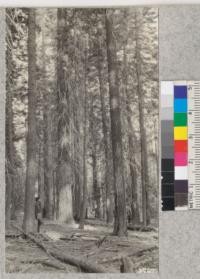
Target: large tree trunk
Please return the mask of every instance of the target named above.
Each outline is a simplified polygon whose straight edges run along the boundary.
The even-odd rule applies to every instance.
[[[71,171],[71,165],[69,149],[70,144],[68,144],[70,132],[69,117],[69,93],[70,95],[68,84],[68,76],[65,69],[68,68],[67,61],[64,59],[67,54],[67,39],[68,31],[66,25],[67,12],[66,9],[60,8],[58,10],[58,57],[57,76],[58,98],[58,155],[57,178],[57,187],[58,203],[57,207],[58,213],[57,217],[59,221],[69,223],[73,223],[72,196]]]
[[[113,10],[106,10],[106,32],[107,50],[108,68],[109,84],[110,102],[110,106],[112,142],[113,156],[114,176],[115,198],[115,213],[114,234],[122,236],[127,234],[126,210],[125,187],[123,171],[124,167],[123,166],[122,143],[121,121],[119,85],[118,86],[117,65],[117,61],[116,50],[113,26],[112,24]]]
[[[87,193],[87,58],[88,54],[87,53],[88,43],[86,39],[85,51],[84,72],[84,114],[83,133],[83,176],[82,195],[81,207],[80,220],[80,229],[83,229],[84,227],[84,222],[86,213]]]
[[[102,39],[99,33],[98,40],[98,70],[99,86],[100,96],[101,106],[102,118],[103,138],[104,142],[105,160],[106,161],[105,168],[105,175],[106,195],[106,218],[108,223],[111,223],[113,220],[113,188],[113,179],[111,178],[111,174],[113,170],[110,151],[108,147],[112,144],[109,144],[109,136],[107,124],[106,110],[105,99],[105,92],[103,76],[102,72],[104,67],[103,62],[102,43]]]
[[[95,218],[101,219],[101,191],[100,186],[98,182],[97,171],[97,133],[95,123],[96,120],[94,110],[94,105],[95,107],[94,100],[94,95],[90,98],[92,98],[91,103],[91,108],[90,123],[92,146],[92,152],[91,156],[92,162],[92,169],[93,187],[93,197],[95,208]]]
[[[131,118],[132,112],[129,97],[128,87],[127,72],[127,66],[128,68],[127,62],[127,58],[126,49],[124,46],[124,58],[123,65],[124,63],[123,76],[123,80],[125,93],[126,103],[126,112],[128,128],[127,132],[128,134],[128,144],[129,152],[128,156],[130,172],[131,182],[131,210],[132,214],[131,215],[131,219],[133,224],[138,224],[139,222],[139,208],[137,190],[137,178],[136,161],[136,157],[135,159],[136,153],[136,149],[134,145],[136,143],[137,139],[134,131],[133,124]]]
[[[76,222],[78,222],[80,221],[81,211],[81,190],[82,180],[83,180],[80,173],[81,165],[81,163],[79,159],[80,157],[79,150],[80,152],[80,138],[79,133],[80,135],[80,129],[79,124],[77,119],[78,117],[76,111],[75,125],[77,132],[77,134],[75,134],[74,151],[74,184],[75,182],[74,189],[74,218]]]
[[[148,201],[148,194],[149,180],[148,165],[148,161],[146,133],[145,127],[144,110],[144,93],[142,89],[142,83],[141,79],[142,71],[141,66],[142,62],[140,53],[141,49],[141,47],[139,39],[139,30],[141,23],[140,12],[135,11],[135,19],[136,41],[136,65],[137,87],[138,100],[139,112],[139,118],[140,130],[141,152],[141,169],[142,191],[142,205],[143,225],[146,226],[150,223],[150,215]]]
[[[49,219],[53,219],[53,170],[52,137],[52,119],[51,115],[52,113],[51,109],[52,105],[52,97],[51,95],[52,93],[50,89],[45,87],[44,88],[43,93],[43,110],[44,132],[44,145],[43,143],[44,151],[44,190],[45,194],[44,199],[44,217],[45,217]],[[42,27],[42,42],[43,64],[43,70],[42,68],[43,80],[44,86],[47,84],[46,72],[46,63],[47,65],[45,54],[45,22],[43,22]]]
[[[13,134],[13,119],[12,98],[12,66],[13,68],[12,61],[12,51],[13,50],[8,47],[7,48],[6,54],[7,58],[7,68],[6,81],[7,79],[6,86],[6,155],[6,168],[5,166],[6,173],[5,178],[6,176],[6,203],[5,214],[6,228],[9,228],[10,224],[11,215],[12,203],[12,195],[14,184],[14,155]],[[7,22],[8,26],[8,28],[11,28],[9,22]],[[8,9],[7,13],[10,12]]]
[[[36,44],[35,40],[36,32],[35,16],[36,10],[34,9],[30,9],[28,19],[28,123],[27,146],[27,161],[26,180],[25,197],[24,216],[24,220],[23,224],[24,230],[27,233],[34,231],[35,223],[34,204],[35,186],[37,178],[37,164],[36,153],[37,149],[36,126],[36,117],[35,110],[37,101],[36,86]]]
[[[75,97],[78,98],[78,102],[74,105],[74,125],[76,132],[74,135],[74,158],[73,162],[74,174],[74,215],[75,221],[79,222],[80,221],[81,211],[81,190],[83,183],[82,170],[81,172],[82,166],[82,160],[80,160],[80,156],[82,149],[82,140],[80,137],[82,121],[82,111],[80,107],[82,107],[82,99],[79,94],[82,94],[82,89],[81,91],[79,87],[80,81],[79,73],[81,68],[80,63],[82,62],[80,58],[80,43],[81,43],[77,34],[77,24],[78,12],[75,13],[74,24],[74,68],[75,76],[74,74],[75,86]]]

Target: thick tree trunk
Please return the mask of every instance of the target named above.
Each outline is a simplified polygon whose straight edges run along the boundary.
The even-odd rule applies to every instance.
[[[75,182],[74,189],[74,204],[73,208],[74,212],[74,218],[76,222],[78,222],[80,221],[81,211],[81,186],[82,180],[79,173],[81,168],[80,166],[78,150],[76,149],[79,144],[78,142],[76,145],[75,143],[75,159],[74,159],[76,163],[75,162],[74,169],[74,184]]]
[[[48,87],[43,89],[43,110],[44,132],[44,145],[43,143],[44,151],[44,190],[45,194],[44,199],[44,217],[48,218],[49,219],[53,219],[53,165],[52,134],[52,119],[51,115],[52,113],[51,109],[52,105],[52,98],[51,93],[52,95],[51,89],[50,91]],[[46,83],[47,85],[46,72],[46,68],[45,45],[45,25],[43,22],[42,31],[42,46],[43,52],[43,72],[42,70],[44,86]]]
[[[74,107],[74,122],[75,130],[77,131],[74,136],[74,189],[74,215],[75,221],[79,222],[80,221],[81,211],[81,188],[83,179],[81,173],[82,163],[80,159],[80,151],[82,148],[82,144],[81,146],[82,139],[80,138],[81,122],[80,112],[81,112],[80,106],[81,98],[79,98],[79,102]],[[74,43],[75,55],[74,59],[75,59],[74,65],[75,77],[74,76],[76,87],[75,91],[76,97],[79,93],[79,73],[80,69],[79,65],[80,61],[78,54],[79,54],[79,41],[77,38],[76,29],[75,27]],[[77,23],[76,21],[77,17],[75,17],[75,22],[74,24],[76,28]]]
[[[5,210],[5,214],[6,228],[9,228],[10,224],[10,220],[14,214],[14,207],[13,194],[15,178],[15,172],[14,151],[15,153],[13,138],[14,129],[13,124],[13,107],[12,109],[13,95],[12,89],[13,83],[13,56],[12,58],[13,52],[13,46],[11,42],[13,39],[13,34],[11,34],[12,38],[9,40],[11,45],[10,47],[7,47],[6,54],[7,61],[6,84],[6,127],[5,136],[6,140],[5,153],[6,161],[5,168],[6,174],[5,172],[6,182],[6,195]],[[6,22],[7,26],[11,31],[12,26],[9,20],[7,18]],[[9,9],[5,11],[8,16],[13,12]]]
[[[124,67],[123,74],[124,86],[126,102],[126,112],[128,128],[127,134],[128,132],[128,140],[129,152],[128,156],[130,172],[131,182],[131,215],[132,223],[134,224],[138,224],[139,222],[139,207],[137,193],[137,174],[135,157],[136,155],[136,151],[134,146],[134,142],[137,140],[134,131],[133,124],[131,118],[132,113],[130,105],[128,90],[127,71],[127,66],[128,68],[127,61],[126,49],[124,46],[124,62],[123,60]]]
[[[94,103],[94,96],[92,96],[91,105],[91,113],[90,117],[91,121],[90,123],[91,127],[90,126],[91,131],[92,143],[92,152],[91,156],[92,162],[92,169],[93,187],[93,197],[95,208],[94,207],[95,213],[95,218],[101,219],[101,191],[100,186],[98,182],[97,171],[97,138],[95,126],[95,122]]]
[[[131,135],[128,136],[129,148],[129,162],[131,181],[131,201],[132,199],[131,206],[131,216],[132,222],[133,224],[137,224],[140,222],[139,209],[137,190],[137,177],[136,166],[136,162],[134,156],[135,156],[134,153],[135,152],[133,144],[133,140],[131,136]]]
[[[148,200],[149,175],[148,171],[147,148],[146,132],[145,128],[144,109],[144,93],[142,89],[141,74],[142,76],[141,64],[142,64],[140,52],[141,48],[139,40],[139,30],[141,22],[140,21],[139,15],[136,10],[135,15],[135,19],[136,41],[136,64],[137,86],[138,101],[139,111],[139,118],[140,130],[141,152],[141,168],[142,190],[142,205],[143,225],[146,226],[150,223],[150,218]]]
[[[51,112],[49,111],[50,105],[50,103],[47,99],[46,106],[46,111],[44,115],[45,126],[44,139],[45,140],[44,145],[44,177],[45,197],[44,207],[45,213],[45,217],[49,219],[53,219],[53,169],[52,154],[52,150],[51,129]]]
[[[66,26],[66,21],[67,13],[66,9],[60,8],[58,11],[58,53],[57,76],[58,98],[58,155],[57,178],[57,191],[58,199],[57,210],[58,212],[57,217],[59,221],[69,223],[73,223],[72,195],[71,171],[71,165],[69,147],[70,146],[68,143],[70,133],[69,116],[69,93],[70,95],[69,89],[67,85],[68,80],[68,76],[65,70],[69,66],[65,64],[68,62],[64,59],[67,54],[67,40],[68,30]]]
[[[23,227],[25,232],[28,233],[34,231],[35,225],[35,217],[34,210],[35,204],[34,200],[35,190],[35,186],[37,178],[37,166],[36,153],[37,149],[36,128],[36,117],[35,110],[37,101],[36,82],[36,44],[35,40],[36,34],[36,23],[35,25],[36,9],[30,9],[28,19],[28,123],[27,146],[27,161],[26,180],[25,197],[24,216]]]
[[[11,89],[12,75],[12,51],[8,47],[6,52],[7,58],[7,70],[6,81],[7,79],[6,88],[6,155],[6,164],[5,168],[6,172],[5,176],[6,178],[6,201],[5,214],[6,228],[9,228],[10,224],[11,214],[11,208],[12,204],[11,203],[12,199],[13,181],[14,170],[13,161],[14,150],[13,141],[13,120],[12,99],[12,93]]]
[[[87,193],[87,54],[88,56],[87,51],[88,44],[86,39],[85,54],[84,73],[84,115],[83,134],[83,176],[82,195],[81,207],[80,220],[80,224],[79,228],[82,229],[84,229],[84,222],[86,214]]]
[[[80,168],[81,170],[80,164],[81,166],[79,159],[80,154],[78,154],[78,147],[80,143],[79,142],[80,140],[76,135],[75,139],[76,143],[75,144],[75,155],[74,162],[75,160],[74,169],[74,177],[75,175],[74,183],[75,181],[74,190],[74,218],[76,222],[78,222],[80,221],[81,211],[81,189],[82,181],[80,173]]]
[[[6,169],[6,208],[5,212],[6,216],[6,227],[8,228],[10,223],[12,207],[13,206],[12,197],[13,190],[14,184],[14,177],[15,173],[14,166],[14,156],[13,135],[13,122],[12,101],[12,92],[7,87],[6,104]]]
[[[69,223],[73,223],[73,217],[72,202],[72,198],[71,179],[71,168],[69,164],[63,160],[59,163],[58,167],[58,171],[57,174],[59,179],[58,183],[59,193],[59,201],[58,216],[58,220],[61,222]]]
[[[112,24],[113,10],[106,10],[106,32],[107,50],[108,68],[109,84],[110,102],[110,106],[112,142],[113,156],[114,176],[115,198],[115,213],[114,234],[122,236],[127,234],[126,210],[125,187],[123,171],[124,167],[123,166],[122,143],[121,121],[119,85],[118,86],[117,65],[117,60],[115,43],[115,39],[113,33],[114,32]]]
[[[109,144],[109,137],[107,123],[106,111],[105,98],[104,94],[105,94],[104,82],[102,74],[103,68],[103,58],[102,47],[101,38],[99,34],[98,41],[98,68],[99,86],[100,96],[101,106],[102,118],[103,138],[104,142],[105,160],[106,161],[105,168],[105,175],[106,195],[106,218],[108,223],[111,223],[113,220],[113,208],[114,210],[113,201],[113,179],[111,178],[111,174],[113,170],[109,147],[112,144]]]

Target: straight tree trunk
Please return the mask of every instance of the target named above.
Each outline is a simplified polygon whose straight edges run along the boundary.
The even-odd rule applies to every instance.
[[[74,217],[76,222],[78,222],[80,221],[81,211],[81,188],[82,178],[80,173],[81,167],[81,163],[79,159],[80,157],[79,151],[80,141],[81,141],[80,138],[79,133],[80,135],[80,129],[79,125],[78,120],[77,110],[76,109],[75,125],[77,133],[75,134],[74,151],[74,181],[75,185],[74,186]]]
[[[28,123],[27,146],[27,162],[26,179],[25,198],[24,215],[23,228],[26,233],[33,232],[35,227],[35,216],[34,211],[35,203],[34,199],[35,191],[35,186],[37,178],[37,164],[36,153],[37,149],[36,128],[36,115],[35,110],[37,102],[36,81],[36,43],[35,39],[36,35],[36,25],[35,21],[36,15],[36,10],[32,8],[29,9],[28,22]]]
[[[43,63],[43,68],[42,70],[44,87],[43,94],[43,107],[44,135],[44,146],[43,144],[44,150],[44,190],[45,194],[44,199],[44,216],[48,219],[53,219],[53,170],[52,137],[52,124],[51,109],[52,101],[51,103],[52,95],[51,97],[52,92],[50,91],[48,87],[46,89],[45,84],[47,84],[46,72],[46,68],[45,45],[45,22],[43,22],[42,27],[42,41]]]
[[[75,95],[78,100],[78,101],[74,107],[74,124],[76,132],[74,136],[74,184],[75,182],[74,189],[74,215],[75,221],[79,222],[80,221],[81,211],[81,189],[83,184],[82,169],[83,163],[82,165],[82,160],[80,160],[80,156],[82,148],[82,139],[80,138],[82,119],[82,117],[80,117],[81,112],[80,105],[82,108],[82,100],[79,96],[79,92],[83,93],[81,92],[83,91],[79,89],[80,80],[79,76],[80,68],[80,61],[81,61],[79,53],[80,53],[80,41],[78,38],[76,26],[77,26],[77,20],[78,14],[75,13],[74,24],[74,64],[75,78],[74,76],[75,84]]]
[[[122,140],[121,123],[120,98],[118,81],[117,66],[117,59],[115,42],[112,18],[114,19],[113,10],[106,10],[106,36],[107,48],[108,70],[109,82],[110,104],[111,128],[111,132],[113,155],[114,178],[115,200],[115,215],[114,230],[114,234],[121,236],[127,235],[126,207],[125,188],[123,169]]]
[[[5,154],[6,158],[6,176],[5,174],[6,180],[6,201],[5,214],[6,228],[9,228],[10,224],[12,205],[12,195],[14,184],[14,155],[13,134],[13,122],[12,95],[12,66],[13,68],[12,61],[12,49],[7,48],[6,54],[7,58],[7,68],[6,81],[7,79],[6,86],[6,150]],[[9,23],[7,21],[8,27],[9,28],[10,27]],[[7,13],[9,12],[8,10]]]
[[[58,52],[57,77],[58,99],[58,155],[57,178],[57,193],[58,197],[57,210],[57,217],[59,221],[67,223],[73,223],[72,191],[71,174],[72,170],[71,165],[68,141],[70,133],[69,128],[69,106],[68,108],[69,100],[69,89],[67,85],[68,81],[68,76],[65,70],[68,66],[66,61],[64,59],[65,55],[67,55],[67,39],[68,31],[66,26],[67,14],[67,10],[63,8],[58,8]]]
[[[139,30],[141,22],[139,17],[140,15],[136,10],[135,12],[135,19],[136,41],[136,65],[137,87],[138,100],[139,112],[139,118],[140,130],[141,152],[141,169],[142,191],[142,209],[143,221],[143,225],[146,226],[150,223],[150,219],[148,199],[149,175],[148,171],[147,144],[145,127],[144,110],[144,93],[142,89],[141,74],[142,76],[141,63],[142,65],[140,50],[141,52],[141,48],[139,40]]]
[[[95,203],[95,218],[101,219],[101,191],[100,186],[98,182],[97,171],[97,138],[95,126],[95,122],[94,107],[94,96],[92,96],[91,102],[90,123],[91,127],[92,147],[92,152],[91,156],[92,160],[92,168],[93,186],[93,199]]]
[[[127,62],[126,47],[124,47],[124,59],[123,63],[124,65],[123,76],[124,82],[123,80],[125,93],[126,103],[126,110],[128,129],[128,137],[129,155],[128,153],[129,160],[129,164],[131,180],[131,201],[132,223],[134,224],[138,224],[139,222],[139,209],[137,193],[137,174],[135,156],[136,156],[135,152],[134,141],[136,141],[136,136],[135,138],[134,130],[131,118],[132,111],[131,110],[128,91],[127,70],[127,66],[128,68]]]
[[[79,228],[82,229],[84,229],[84,222],[86,214],[86,210],[87,194],[87,54],[87,41],[86,39],[85,54],[84,73],[84,115],[83,134],[83,176],[82,195],[81,207],[80,218],[80,224]]]
[[[43,139],[43,135],[42,133],[41,139],[41,143],[39,145],[38,163],[38,195],[39,195],[42,206],[43,209],[44,207],[44,195],[45,197],[44,190],[44,160],[43,151],[44,149],[43,145],[44,145]]]
[[[99,83],[100,99],[101,103],[102,121],[103,135],[104,147],[106,164],[105,165],[105,174],[106,194],[106,217],[107,223],[111,223],[113,220],[113,188],[113,184],[112,186],[113,181],[111,177],[111,173],[113,169],[112,164],[109,147],[109,137],[107,123],[106,111],[105,98],[104,94],[105,94],[104,82],[102,74],[103,68],[103,58],[102,47],[101,38],[99,34],[98,39],[98,73]]]

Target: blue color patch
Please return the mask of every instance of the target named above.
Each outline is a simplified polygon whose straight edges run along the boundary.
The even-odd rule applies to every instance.
[[[174,98],[178,99],[183,98],[187,98],[187,86],[180,85],[179,87],[179,85],[175,85],[174,88]]]
[[[174,112],[177,113],[187,113],[187,99],[174,99]]]

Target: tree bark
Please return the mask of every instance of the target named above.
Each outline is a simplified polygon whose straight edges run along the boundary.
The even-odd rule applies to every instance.
[[[36,81],[36,43],[35,39],[36,35],[36,22],[35,24],[36,10],[32,8],[29,10],[28,21],[28,123],[27,146],[27,161],[26,180],[25,197],[24,216],[23,227],[25,232],[28,233],[34,231],[35,225],[35,213],[34,215],[35,203],[34,199],[35,191],[35,186],[37,178],[37,164],[36,153],[37,149],[36,126],[36,117],[35,110],[37,102]]]
[[[128,132],[128,140],[129,152],[128,156],[130,172],[131,180],[131,210],[132,214],[131,218],[133,224],[138,224],[139,222],[139,207],[137,193],[137,174],[135,157],[136,155],[136,151],[134,146],[134,142],[137,140],[134,132],[133,124],[131,118],[132,111],[131,110],[128,91],[127,70],[127,66],[128,68],[127,62],[126,47],[124,47],[124,62],[123,60],[124,67],[123,74],[126,103],[126,112],[128,128],[127,134]]]
[[[76,86],[75,91],[76,98],[79,100],[74,107],[74,124],[76,132],[74,136],[74,167],[73,165],[74,171],[74,215],[75,221],[79,222],[80,221],[81,211],[81,190],[83,181],[81,168],[82,170],[82,160],[80,160],[80,156],[82,148],[82,139],[80,138],[82,119],[82,117],[80,117],[82,104],[82,98],[79,97],[80,91],[81,91],[82,94],[82,91],[83,90],[79,90],[80,79],[79,75],[80,69],[80,61],[81,63],[80,54],[80,40],[78,39],[77,30],[77,22],[78,12],[75,13],[74,24],[74,68],[75,76],[74,78]]]
[[[96,120],[94,112],[94,94],[91,98],[91,103],[90,122],[91,135],[92,145],[92,152],[91,156],[92,162],[92,169],[93,187],[93,199],[95,203],[95,209],[94,207],[95,213],[95,218],[101,219],[101,191],[100,186],[98,182],[97,171],[97,139],[95,121]]]
[[[112,16],[113,10],[106,10],[106,36],[107,48],[108,70],[109,82],[110,104],[111,128],[112,147],[113,153],[114,181],[115,195],[115,211],[114,234],[120,236],[127,235],[126,209],[125,189],[125,185],[123,171],[122,141],[121,123],[120,100],[117,69],[117,57],[116,52],[115,39],[113,33],[114,32],[112,20],[113,14]]]
[[[43,151],[44,149],[43,144],[44,146],[43,137],[43,133],[42,131],[41,141],[38,148],[38,195],[39,195],[42,207],[43,209],[44,207],[44,201],[45,197],[44,188],[44,156]]]
[[[73,223],[72,193],[71,174],[72,170],[71,165],[69,149],[70,144],[68,143],[69,139],[70,132],[69,117],[69,98],[68,75],[65,69],[68,68],[67,61],[65,60],[65,56],[68,56],[67,51],[67,40],[68,30],[66,26],[67,14],[67,10],[62,8],[58,9],[58,51],[57,74],[58,102],[58,155],[57,178],[57,193],[58,197],[57,210],[57,217],[59,221],[69,223]]]
[[[149,179],[147,153],[147,144],[145,127],[144,110],[144,93],[142,89],[142,84],[141,77],[142,73],[141,64],[142,64],[140,50],[141,52],[141,48],[139,38],[139,30],[141,22],[140,21],[139,15],[137,11],[135,11],[135,19],[136,41],[136,65],[137,87],[138,100],[139,112],[139,117],[140,131],[141,153],[141,169],[142,191],[142,209],[143,221],[143,225],[146,226],[150,223],[150,219],[148,201],[148,193]]]
[[[82,195],[81,207],[80,220],[80,225],[79,227],[80,229],[84,229],[84,222],[86,214],[87,193],[87,58],[88,54],[87,51],[88,43],[86,38],[85,54],[84,69],[84,115],[83,134],[83,176]]]
[[[53,167],[52,134],[52,116],[51,118],[52,110],[51,112],[52,100],[51,91],[48,87],[44,87],[44,88],[43,93],[43,107],[44,135],[44,145],[43,143],[44,151],[43,153],[44,157],[44,190],[45,194],[44,199],[44,217],[48,218],[49,219],[53,219],[53,186],[54,188],[53,181]],[[46,63],[45,48],[45,22],[43,22],[42,27],[42,48],[43,58],[42,56],[43,62],[43,70],[42,68],[43,82],[44,86],[47,84],[47,80],[46,75],[47,74],[46,67],[47,61]]]
[[[9,228],[10,224],[11,215],[12,199],[12,195],[14,184],[14,155],[13,134],[13,119],[12,98],[13,98],[12,93],[12,66],[13,68],[12,61],[12,49],[7,48],[6,52],[7,60],[7,68],[6,81],[7,79],[6,86],[6,150],[5,154],[6,158],[6,164],[5,168],[6,172],[5,178],[6,176],[6,201],[5,214],[6,228]],[[8,29],[11,25],[7,21]]]
[[[103,139],[104,143],[105,161],[106,161],[105,168],[105,174],[106,196],[106,217],[107,223],[111,223],[113,220],[113,189],[113,181],[111,177],[111,174],[113,170],[109,147],[112,144],[109,144],[109,136],[107,124],[106,110],[105,99],[105,92],[103,76],[102,72],[104,67],[103,62],[102,43],[102,39],[100,33],[98,36],[98,66],[97,64],[98,71],[99,85],[100,97],[101,105],[102,119]]]

